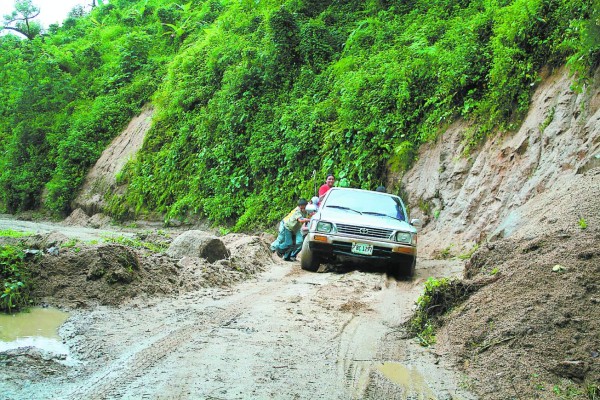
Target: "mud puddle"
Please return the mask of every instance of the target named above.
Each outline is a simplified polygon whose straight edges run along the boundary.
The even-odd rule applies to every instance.
[[[427,379],[417,369],[406,366],[396,362],[386,362],[377,366],[377,370],[381,372],[386,378],[403,389],[407,396],[414,396],[412,397],[404,397],[407,398],[415,398],[432,399],[437,398],[426,383]]]
[[[58,333],[58,329],[68,318],[70,314],[54,308],[45,308],[35,307],[26,312],[10,315],[0,314],[0,352],[4,352],[22,348],[35,348],[44,352],[55,355],[64,360],[69,359],[69,351],[68,346],[64,344]]]

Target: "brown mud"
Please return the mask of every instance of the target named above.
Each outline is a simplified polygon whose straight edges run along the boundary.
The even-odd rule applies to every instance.
[[[405,336],[401,325],[409,316],[428,276],[454,276],[462,274],[463,263],[456,261],[421,260],[413,280],[397,281],[380,271],[346,269],[342,266],[326,266],[319,274],[301,271],[298,263],[286,263],[271,255],[267,247],[268,238],[244,235],[227,235],[219,238],[232,253],[229,258],[211,263],[197,257],[174,258],[142,248],[100,241],[96,243],[68,242],[66,235],[53,232],[26,239],[31,246],[45,252],[31,264],[37,272],[35,294],[45,304],[59,307],[72,313],[59,332],[70,354],[54,354],[31,347],[0,353],[3,378],[0,385],[4,398],[73,399],[153,398],[230,399],[272,398],[277,399],[411,399],[415,398],[470,399],[478,398],[461,387],[464,377],[453,371],[449,357],[442,357]],[[143,237],[157,242],[172,241],[178,234],[144,232]],[[59,253],[48,254],[48,245],[60,247]]]

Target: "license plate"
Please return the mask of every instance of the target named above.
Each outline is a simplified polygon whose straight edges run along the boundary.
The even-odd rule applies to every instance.
[[[352,247],[351,250],[353,253],[365,255],[372,255],[373,251],[373,245],[361,243],[352,243]]]

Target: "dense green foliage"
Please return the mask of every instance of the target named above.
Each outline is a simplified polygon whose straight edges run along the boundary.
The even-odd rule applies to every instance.
[[[183,5],[169,0],[114,0],[86,14],[76,8],[63,24],[32,40],[0,36],[0,98],[0,206],[9,211],[43,207],[66,214],[86,172],[103,149],[145,102],[153,101],[156,110],[153,126],[137,159],[129,163],[118,179],[129,188],[124,195],[108,195],[112,215],[124,218],[149,212],[160,212],[168,219],[205,218],[240,229],[272,222],[294,205],[297,196],[310,197],[329,171],[352,186],[372,189],[385,181],[388,170],[406,168],[419,144],[435,138],[444,127],[460,116],[476,122],[464,136],[469,147],[493,129],[511,129],[525,113],[541,70],[568,64],[583,82],[600,60],[600,6],[593,0],[414,0],[399,2],[384,0],[266,0],[196,0]]]
[[[0,295],[0,312],[9,312],[17,311],[30,305],[29,290],[29,279],[24,267],[24,253],[22,250],[12,246],[0,246],[0,285],[2,292]]]

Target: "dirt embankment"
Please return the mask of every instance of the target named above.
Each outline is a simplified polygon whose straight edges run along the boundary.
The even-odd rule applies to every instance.
[[[465,157],[462,136],[468,126],[460,122],[455,124],[436,142],[423,148],[413,169],[401,178],[414,212],[428,222],[421,234],[420,249],[433,256],[453,257],[477,248],[465,270],[465,278],[479,278],[497,275],[498,279],[481,289],[445,318],[438,339],[438,351],[453,356],[457,366],[469,376],[469,385],[485,399],[531,399],[598,398],[600,394],[600,285],[600,70],[592,85],[583,93],[573,92],[568,72],[563,70],[545,78],[535,94],[530,112],[518,131],[513,134],[499,134],[489,139],[476,151]]]
[[[600,278],[600,230],[596,224],[594,228],[581,229],[577,227],[529,237],[511,238],[485,243],[473,256],[466,266],[466,277],[475,279],[495,275],[498,279],[478,291],[466,302],[446,316],[438,337],[441,351],[455,356],[461,370],[468,374],[472,387],[485,399],[521,398],[526,399],[597,398],[600,381]],[[600,223],[600,219],[593,219],[594,224]],[[600,173],[596,182],[600,184]]]
[[[573,81],[566,68],[544,77],[534,94],[528,115],[516,132],[499,132],[489,137],[483,144],[466,154],[465,132],[472,128],[463,121],[456,122],[434,142],[426,145],[420,150],[414,167],[404,175],[392,177],[391,185],[400,185],[407,194],[413,216],[422,218],[426,223],[420,238],[421,251],[431,254],[444,250],[453,255],[461,254],[477,243],[494,238],[509,237],[521,230],[539,226],[539,216],[531,214],[532,205],[544,202],[545,208],[535,210],[549,219],[556,213],[562,214],[560,209],[548,200],[587,171],[600,166],[600,69],[591,85],[581,94],[571,88]],[[576,210],[572,216],[564,215],[574,223],[580,218],[588,218],[592,216]],[[582,204],[576,197],[573,204]]]
[[[139,115],[132,119],[126,128],[103,152],[94,166],[88,173],[81,189],[73,205],[74,209],[80,208],[91,216],[102,212],[105,206],[105,196],[107,192],[119,193],[123,188],[118,187],[116,177],[128,161],[135,156],[136,152],[141,148],[145,135],[150,128],[154,110],[151,105],[146,105],[142,110]]]

